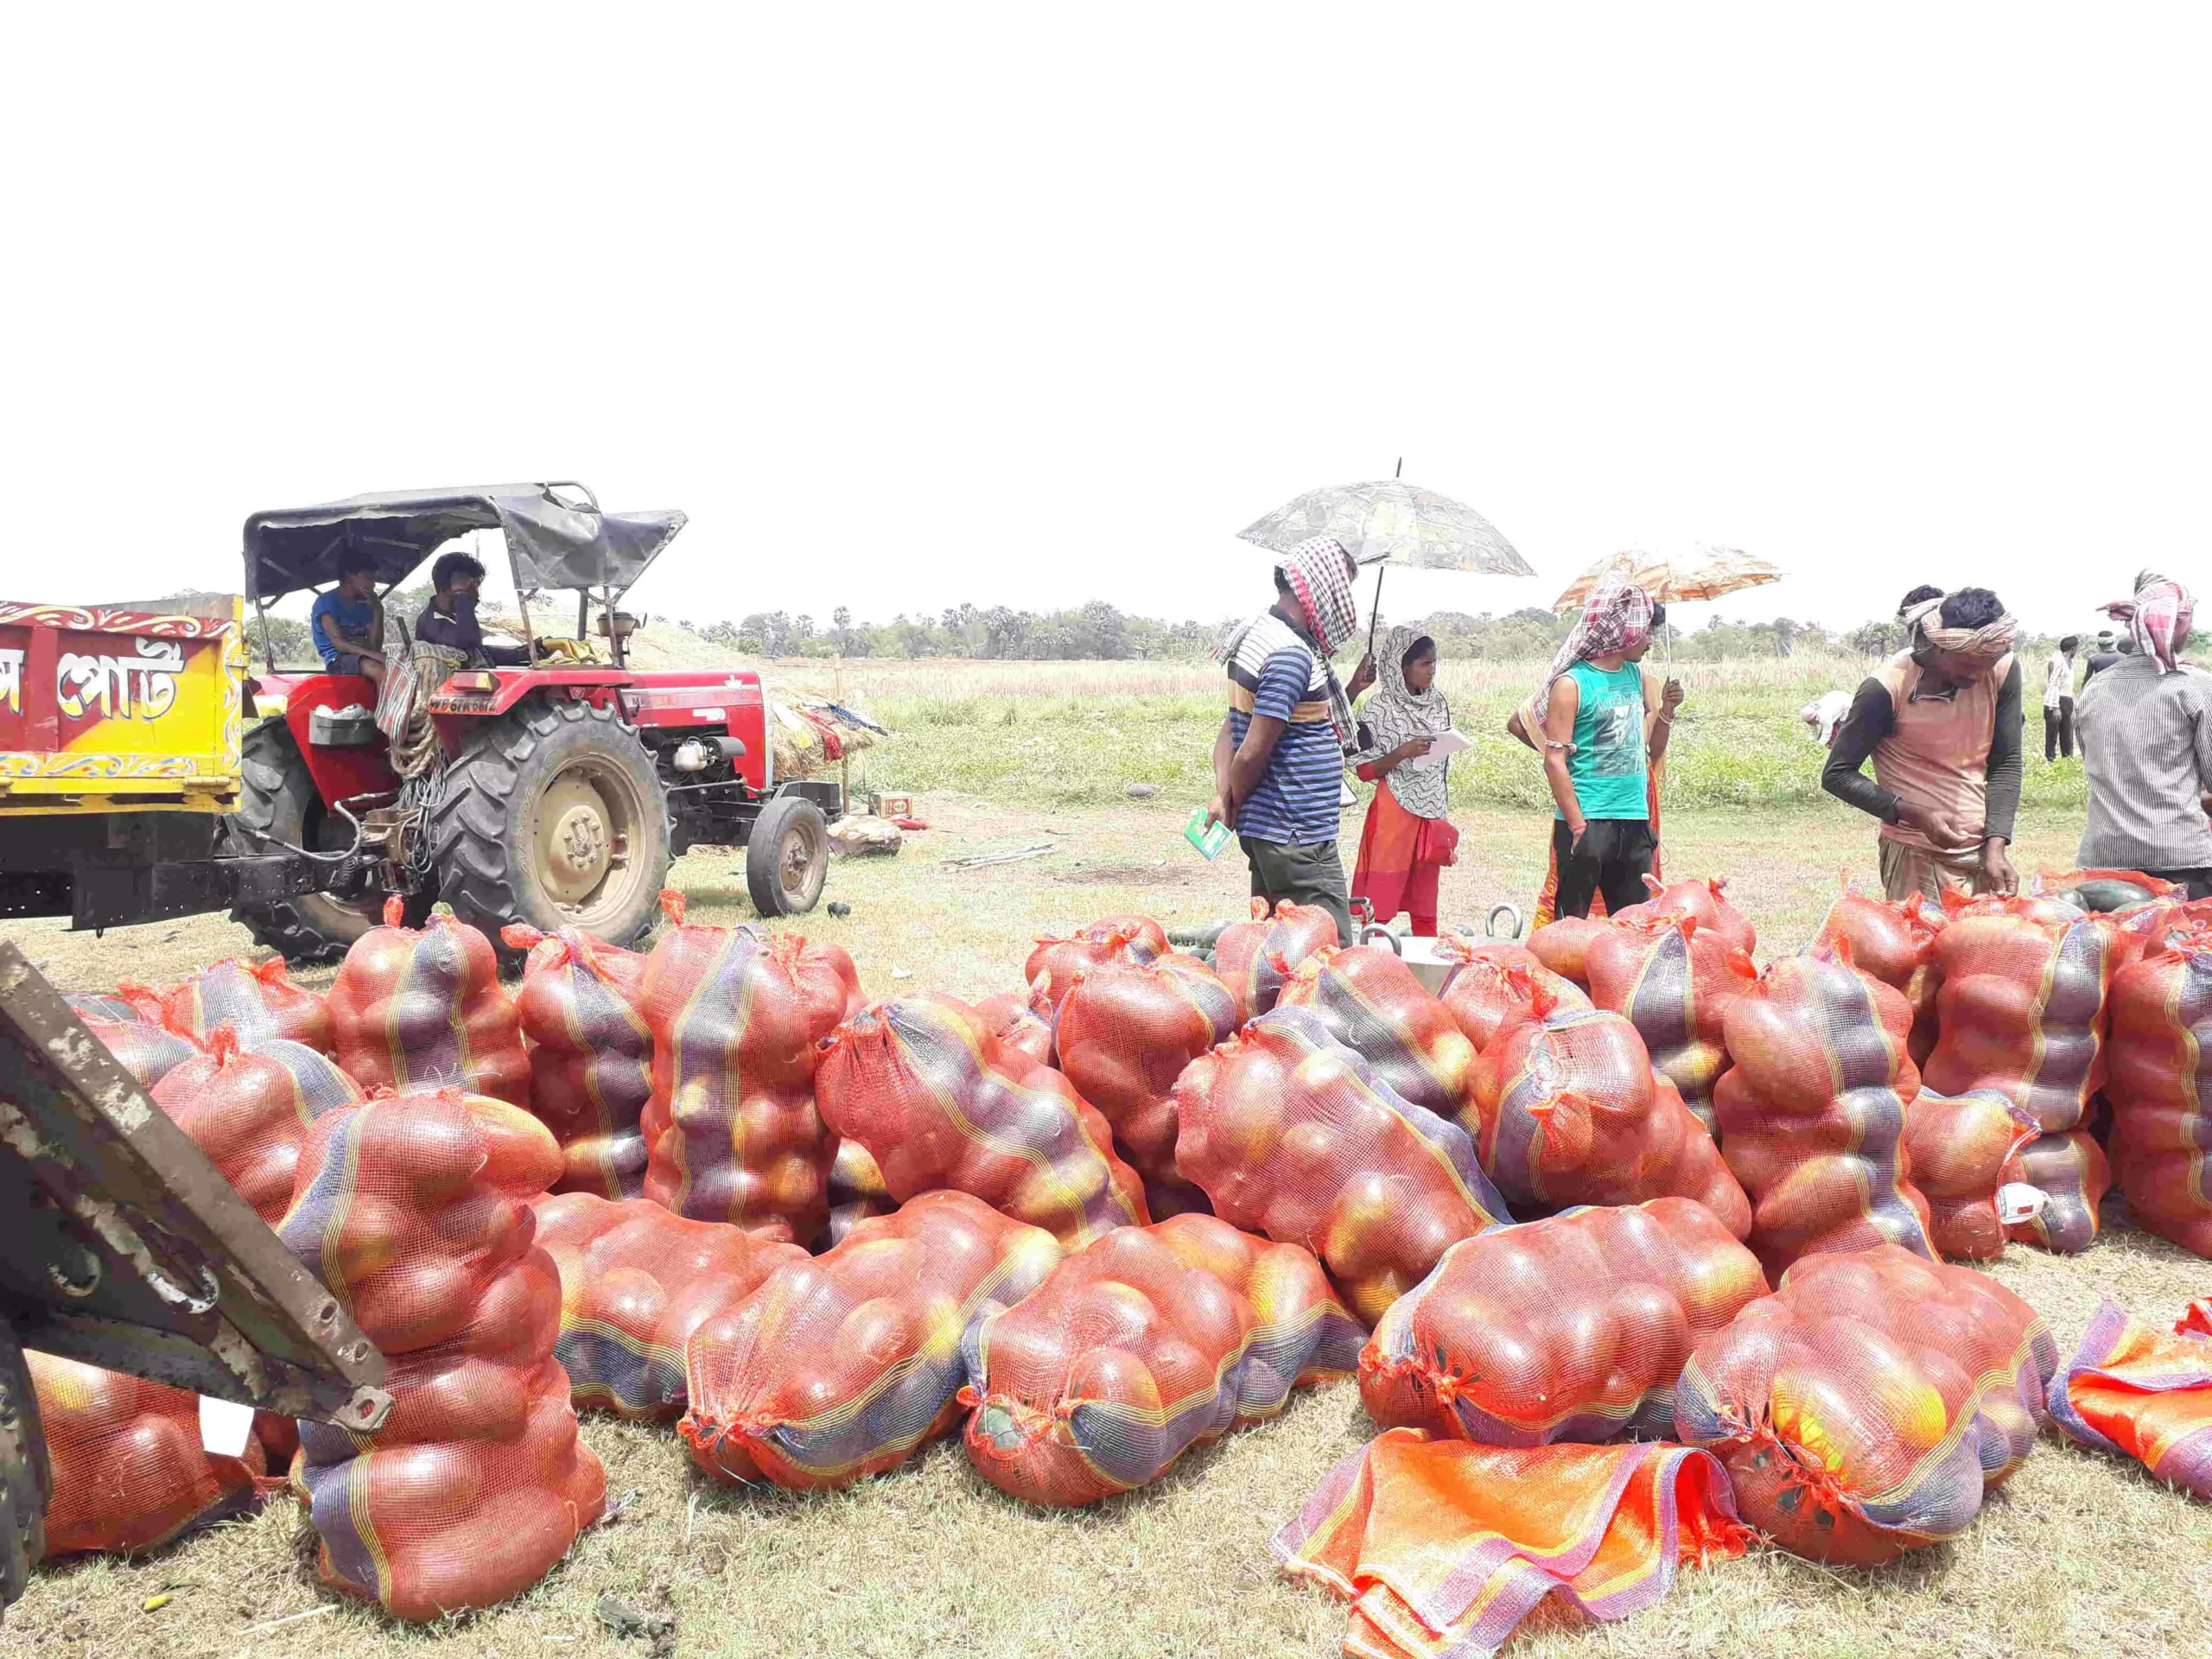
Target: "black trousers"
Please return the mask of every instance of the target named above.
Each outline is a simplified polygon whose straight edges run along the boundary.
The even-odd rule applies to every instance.
[[[2071,759],[2075,750],[2075,702],[2072,697],[2062,697],[2056,712],[2046,706],[2044,712],[2044,728],[2046,761],[2052,761],[2063,755]]]
[[[1554,913],[1560,917],[1587,917],[1593,895],[1603,893],[1609,916],[1649,897],[1643,878],[1649,871],[1656,844],[1648,820],[1587,819],[1580,846],[1576,848],[1564,820],[1554,820],[1554,851],[1559,875]]]
[[[1351,944],[1353,936],[1347,885],[1336,842],[1294,844],[1277,843],[1242,836],[1239,841],[1250,865],[1252,897],[1266,899],[1271,905],[1286,901],[1326,908],[1335,918],[1341,944]]]

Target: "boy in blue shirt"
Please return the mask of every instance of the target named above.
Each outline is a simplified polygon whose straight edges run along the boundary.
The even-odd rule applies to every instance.
[[[382,609],[374,594],[376,568],[373,559],[365,554],[348,554],[341,566],[339,582],[314,601],[309,619],[311,635],[327,671],[334,674],[365,676],[380,692],[386,670],[382,649],[384,626]]]

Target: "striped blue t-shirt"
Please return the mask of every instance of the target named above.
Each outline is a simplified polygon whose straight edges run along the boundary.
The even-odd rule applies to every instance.
[[[1231,741],[1240,747],[1255,714],[1287,722],[1260,781],[1236,810],[1237,835],[1279,845],[1332,842],[1338,839],[1343,770],[1342,751],[1331,718],[1326,671],[1309,642],[1270,611],[1246,629],[1228,664]]]

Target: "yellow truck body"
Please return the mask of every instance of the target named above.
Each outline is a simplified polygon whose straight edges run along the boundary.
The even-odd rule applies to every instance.
[[[243,600],[221,595],[183,612],[127,607],[82,607],[0,601],[0,817],[126,812],[230,812],[239,800],[246,662]]]

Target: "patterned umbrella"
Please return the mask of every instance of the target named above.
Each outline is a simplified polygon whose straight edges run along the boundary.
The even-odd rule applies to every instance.
[[[1297,498],[1239,531],[1241,538],[1281,555],[1310,537],[1332,534],[1360,563],[1389,563],[1417,568],[1459,570],[1525,577],[1536,574],[1501,533],[1475,510],[1459,502],[1398,479],[1315,489]]]
[[[1582,605],[1604,577],[1618,574],[1644,591],[1653,601],[1668,603],[1711,600],[1739,590],[1778,582],[1785,573],[1770,563],[1738,550],[1697,544],[1681,556],[1663,556],[1631,549],[1602,558],[1576,578],[1554,602],[1554,610],[1565,612]]]

